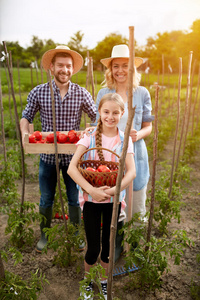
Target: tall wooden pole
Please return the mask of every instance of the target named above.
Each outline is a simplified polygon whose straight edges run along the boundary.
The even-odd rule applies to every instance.
[[[195,71],[196,65],[197,60],[195,59],[193,64],[192,73],[191,79],[190,90],[190,95],[188,103],[188,109],[186,121],[186,126],[185,135],[183,147],[183,154],[184,154],[186,143],[188,133],[190,118],[190,114],[192,102],[192,95],[193,83]]]
[[[23,209],[24,200],[25,190],[25,168],[24,151],[22,141],[21,131],[20,130],[19,119],[17,109],[16,99],[15,97],[13,80],[12,71],[10,67],[10,66],[7,49],[6,44],[7,43],[3,42],[6,56],[7,66],[10,80],[12,96],[13,98],[14,108],[15,114],[16,128],[17,134],[19,138],[21,153],[22,172],[22,186],[21,205],[20,212],[22,215]]]
[[[4,123],[4,116],[3,111],[4,113],[3,104],[2,95],[1,80],[1,76],[0,79],[0,103],[1,119],[1,125],[2,139],[3,149],[4,155],[4,159],[5,165],[6,167],[7,160],[6,145],[5,138]]]
[[[198,98],[199,89],[200,85],[200,64],[199,62],[199,66],[198,81],[196,93],[195,99],[193,107],[192,120],[192,135],[193,137],[194,126],[194,122],[195,110]],[[198,113],[197,113],[196,112],[196,116],[198,116]],[[198,109],[197,111],[198,112]]]
[[[64,205],[62,197],[60,179],[60,171],[59,167],[58,150],[57,142],[56,129],[56,122],[55,105],[55,101],[53,88],[51,78],[51,74],[49,69],[48,72],[48,79],[50,87],[52,103],[52,107],[53,123],[54,138],[55,152],[56,165],[57,179],[59,193],[59,197],[61,204],[62,213],[65,227],[67,233],[67,224],[65,216]]]
[[[21,109],[21,113],[23,109],[22,102],[21,89],[20,76],[19,61],[20,60],[17,60],[17,65],[18,73],[18,77],[19,91],[20,101]]]
[[[155,184],[156,172],[157,154],[158,133],[158,95],[159,89],[158,85],[156,85],[155,98],[155,113],[154,130],[154,134],[153,153],[153,161],[152,180],[151,199],[150,210],[150,214],[148,222],[147,237],[147,242],[149,242],[151,237],[151,232],[152,228],[154,211],[155,193]],[[148,250],[148,248],[145,249]]]
[[[178,165],[181,149],[184,132],[185,126],[185,120],[187,115],[188,103],[189,92],[190,80],[191,67],[192,59],[193,52],[191,50],[190,52],[188,66],[187,84],[187,88],[185,104],[185,109],[183,117],[181,132],[179,144],[177,157],[176,168],[176,172],[178,168]]]
[[[182,59],[180,56],[179,61],[179,75],[178,90],[177,107],[177,117],[176,128],[174,140],[173,156],[172,163],[171,173],[170,184],[168,196],[170,199],[172,190],[173,182],[173,178],[175,162],[176,150],[177,140],[179,127],[180,111],[180,95],[181,91],[182,73]]]
[[[120,192],[121,188],[121,184],[125,162],[126,155],[128,146],[128,142],[131,128],[132,128],[132,123],[134,116],[135,112],[135,108],[132,107],[133,91],[133,86],[134,64],[134,27],[130,25],[129,30],[129,63],[128,86],[128,118],[125,130],[124,137],[124,142],[121,156],[119,162],[119,167],[116,185],[116,189],[114,197],[113,210],[112,218],[111,222],[110,241],[109,261],[108,274],[108,282],[107,299],[110,300],[112,299],[112,288],[113,278],[114,258],[115,240],[116,236],[117,224],[117,220],[119,205],[118,206]]]

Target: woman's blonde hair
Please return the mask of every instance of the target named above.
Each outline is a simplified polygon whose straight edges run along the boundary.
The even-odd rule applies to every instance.
[[[104,103],[108,101],[113,101],[117,104],[118,104],[122,112],[124,112],[124,102],[122,98],[119,94],[115,93],[108,93],[103,96],[100,101],[99,104],[98,110],[100,110]],[[96,136],[95,135],[96,141],[96,146],[97,148],[102,147],[102,124],[101,117],[100,115],[97,123]],[[97,152],[100,160],[103,161],[104,159],[103,153],[101,149],[98,149]]]
[[[105,78],[103,82],[102,81],[102,86],[104,87],[108,87],[110,89],[115,89],[116,91],[117,86],[116,82],[112,74],[112,64],[113,60],[112,60],[109,65],[105,72]],[[141,74],[139,73],[138,72],[136,68],[135,69],[135,73],[133,77],[133,88],[135,89],[139,86],[141,78]]]

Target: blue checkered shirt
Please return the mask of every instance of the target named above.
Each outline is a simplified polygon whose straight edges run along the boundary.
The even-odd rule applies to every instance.
[[[56,85],[54,80],[52,80],[52,84],[54,93],[55,104],[56,126],[56,130],[59,131],[80,130],[80,126],[82,111],[84,111],[90,117],[91,121],[94,121],[96,117],[96,107],[91,95],[85,88],[81,87],[77,84],[70,82],[68,91],[62,101],[59,89]],[[52,104],[50,87],[49,82],[36,86],[29,94],[27,100],[27,105],[22,113],[22,117],[27,119],[32,124],[35,115],[39,110],[40,116],[42,128],[42,131],[45,132],[53,131],[53,127]],[[42,160],[46,163],[51,164],[55,164],[55,154],[40,154]],[[68,165],[71,159],[72,155],[59,154],[59,160],[60,164],[64,166]]]

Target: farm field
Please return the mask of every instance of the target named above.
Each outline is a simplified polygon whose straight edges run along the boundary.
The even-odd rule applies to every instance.
[[[199,199],[200,189],[199,183],[200,179],[200,175],[199,171],[200,165],[200,155],[199,151],[195,156],[194,162],[191,164],[192,170],[190,174],[191,184],[188,184],[186,193],[183,196],[183,205],[181,208],[181,221],[179,225],[176,220],[172,220],[170,226],[170,230],[179,229],[184,229],[190,238],[195,242],[194,246],[186,248],[182,257],[180,266],[175,266],[170,261],[170,273],[162,275],[162,287],[158,290],[150,292],[146,289],[132,286],[128,275],[121,275],[114,277],[113,288],[114,296],[122,300],[129,300],[133,299],[139,300],[156,299],[160,300],[169,299],[173,300],[178,299],[184,300],[199,299],[198,297],[194,298],[191,297],[191,292],[192,280],[197,286],[199,283],[199,275],[200,267],[196,257],[200,252],[199,226],[200,218],[200,203]],[[62,268],[53,264],[53,250],[49,249],[47,254],[39,254],[35,252],[35,247],[40,235],[39,228],[39,223],[34,227],[35,233],[35,241],[33,246],[23,251],[23,262],[13,267],[13,261],[9,260],[5,265],[6,270],[13,272],[26,279],[30,276],[30,272],[34,273],[38,269],[43,272],[50,283],[46,285],[37,300],[50,300],[59,299],[74,300],[78,299],[79,293],[79,281],[83,279],[83,263],[81,262],[73,264],[73,266]],[[26,188],[25,197],[26,201],[35,202],[39,203],[39,188],[37,179],[33,180],[28,179],[26,182]],[[1,213],[0,218],[0,249],[3,249],[8,240],[4,233],[5,228],[7,224],[7,216]],[[38,172],[38,167],[34,165],[32,158],[26,156],[26,162],[28,166],[29,174],[33,174]],[[169,142],[162,154],[161,160],[165,160],[169,158],[171,151],[171,143]],[[123,257],[115,266],[123,266]],[[62,221],[54,219],[52,226]],[[20,194],[21,185],[18,180],[18,189]],[[137,277],[137,271],[130,275]],[[78,264],[80,265],[80,271],[77,273]],[[85,253],[81,253],[80,256],[83,257]],[[149,187],[152,184],[150,180]]]
[[[152,264],[157,270],[161,268],[159,282],[161,287],[154,289],[149,282],[142,284],[141,271],[136,271],[129,274],[115,276],[113,282],[113,295],[115,300],[173,300],[177,299],[184,300],[200,300],[200,241],[199,237],[200,221],[200,137],[200,127],[198,119],[200,105],[198,100],[195,111],[193,136],[191,133],[192,119],[190,118],[189,128],[184,155],[180,156],[180,162],[170,204],[167,198],[169,188],[177,114],[177,88],[173,87],[173,82],[178,82],[178,76],[171,78],[171,88],[159,92],[158,133],[158,139],[156,169],[156,182],[155,209],[152,234],[156,241],[155,252],[163,253],[163,262],[167,259],[167,265],[162,268],[159,260],[149,261],[149,271]],[[55,261],[55,252],[52,247],[42,254],[36,253],[35,248],[40,235],[39,220],[37,219],[28,225],[33,231],[33,244],[26,243],[25,247],[18,248],[23,257],[21,261],[14,265],[17,258],[8,250],[16,240],[11,240],[12,231],[5,235],[6,228],[14,223],[8,223],[9,219],[12,221],[13,214],[19,212],[11,209],[15,199],[20,199],[22,191],[19,145],[15,128],[13,108],[9,112],[9,101],[6,89],[6,84],[4,84],[3,102],[4,106],[4,117],[8,163],[9,169],[4,169],[3,147],[1,142],[0,149],[1,160],[0,165],[0,173],[1,177],[0,190],[0,250],[4,259],[4,250],[8,256],[3,262],[5,270],[19,276],[24,280],[29,280],[32,274],[38,271],[38,275],[45,275],[47,282],[41,283],[42,287],[34,287],[38,291],[37,300],[51,300],[55,299],[68,300],[79,299],[79,283],[83,278],[83,264],[84,252],[72,251],[75,258],[69,266],[63,266]],[[33,212],[37,214],[40,195],[38,180],[38,165],[39,159],[38,155],[25,155],[26,168],[25,191],[25,202],[34,204]],[[167,246],[174,242],[174,234],[177,230],[181,232],[180,238],[176,243],[177,251],[180,245],[185,245],[176,257],[180,264],[175,265],[173,253],[169,250],[168,255],[164,253]],[[146,141],[149,155],[150,169],[152,174],[154,156],[153,158],[154,129]],[[186,90],[185,78],[181,93],[181,115],[179,129],[178,142],[180,138],[181,123],[183,119]],[[154,88],[150,87],[156,79],[157,75],[150,76],[148,87],[152,97],[153,113],[154,115],[155,101]],[[19,297],[12,292],[12,284],[10,295],[0,299],[31,299],[27,291]],[[150,209],[152,180],[151,176],[148,186],[149,193],[148,212]],[[191,107],[191,114],[195,99],[197,77],[196,76]],[[21,117],[21,111],[17,85],[16,90],[19,118]],[[34,124],[35,130],[40,130],[39,116],[36,116]],[[53,219],[52,228],[63,224],[62,220]],[[114,267],[124,266],[125,262],[123,255]],[[60,209],[59,196],[56,195],[55,211]],[[23,107],[26,103],[27,91],[23,91],[22,97]],[[97,91],[100,87],[100,74],[98,80]],[[163,247],[159,248],[159,243],[164,243]],[[84,121],[82,121],[81,127],[84,128]],[[145,268],[148,273],[148,263]],[[151,274],[153,283],[153,271]],[[10,112],[13,118],[11,121]],[[162,208],[163,203],[166,209]],[[168,79],[166,76],[166,84]],[[97,295],[95,299],[99,299]]]

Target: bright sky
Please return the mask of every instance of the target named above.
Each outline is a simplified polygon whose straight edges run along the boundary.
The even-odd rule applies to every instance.
[[[18,41],[22,47],[30,46],[32,37],[34,35],[41,39],[51,39],[56,43],[67,44],[72,36],[79,30],[84,33],[83,46],[88,46],[90,50],[95,47],[99,41],[103,40],[105,36],[113,32],[118,33],[128,38],[129,36],[129,26],[134,26],[134,36],[139,46],[145,45],[148,37],[154,37],[158,32],[162,33],[166,31],[178,30],[189,31],[192,24],[195,20],[200,19],[200,0],[119,0],[102,0],[98,1],[92,0],[76,0],[72,1],[66,0],[0,0],[0,41]]]

